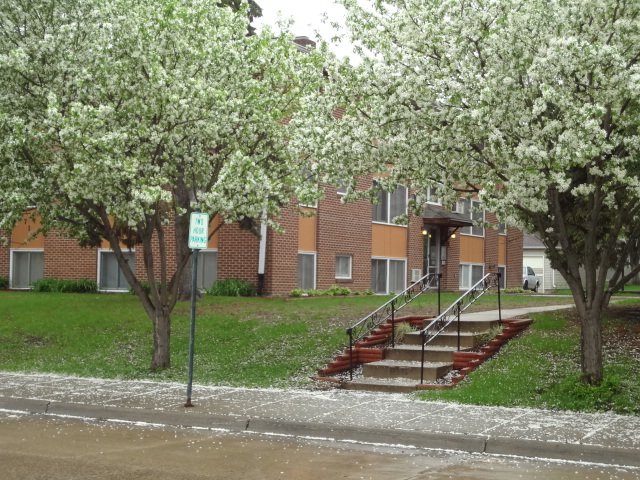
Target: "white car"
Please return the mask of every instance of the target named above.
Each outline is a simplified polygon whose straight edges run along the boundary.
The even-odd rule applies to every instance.
[[[531,290],[537,292],[540,284],[539,279],[532,268],[528,266],[523,266],[523,289],[527,290]]]

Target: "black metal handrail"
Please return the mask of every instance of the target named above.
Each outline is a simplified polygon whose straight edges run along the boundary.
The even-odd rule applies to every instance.
[[[392,327],[391,341],[393,347],[395,343],[395,314],[404,307],[424,292],[436,286],[438,289],[438,313],[440,313],[440,279],[443,274],[427,274],[406,289],[370,314],[365,317],[352,326],[346,329],[346,332],[349,337],[350,378],[353,379],[353,349],[354,343],[362,339],[380,325],[391,319]]]
[[[501,307],[500,284],[501,273],[490,273],[485,276],[460,297],[448,308],[421,330],[420,334],[422,341],[421,370],[421,378],[420,383],[422,384],[424,380],[424,367],[425,349],[426,345],[433,341],[441,332],[453,322],[457,320],[458,329],[457,333],[458,339],[457,349],[460,350],[460,315],[485,293],[490,290],[495,286],[497,288],[499,320],[501,321]]]

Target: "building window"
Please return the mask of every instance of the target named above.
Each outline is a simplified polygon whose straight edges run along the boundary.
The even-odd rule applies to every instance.
[[[391,193],[383,191],[378,192],[378,203],[372,205],[372,221],[375,222],[391,224],[394,218],[403,215],[407,214],[407,189],[403,186],[399,186],[395,192]]]
[[[501,289],[507,288],[506,287],[506,266],[499,266],[498,268],[498,272],[501,276],[500,275],[499,285]]]
[[[507,224],[505,223],[499,223],[498,226],[498,231],[499,235],[507,235]]]
[[[441,205],[441,201],[437,194],[437,188],[435,187],[428,187],[426,190],[426,198],[425,203],[429,204],[440,205]]]
[[[217,250],[198,250],[197,289],[209,289],[217,279],[217,260],[218,254]]]
[[[124,275],[117,262],[116,257],[114,252],[110,250],[99,251],[98,272],[98,288],[102,290],[127,290],[129,285]],[[131,251],[123,251],[124,258],[130,266],[133,273],[135,274],[135,252]]]
[[[377,294],[400,293],[404,291],[406,287],[406,261],[394,259],[372,259],[372,291]]]
[[[480,264],[460,264],[460,288],[465,290],[469,289],[484,277],[484,265]]]
[[[315,285],[316,256],[315,252],[310,253],[304,252],[298,252],[298,288],[305,290],[315,290]]]
[[[20,289],[25,288],[30,288],[32,283],[43,278],[44,274],[44,250],[12,250],[11,275],[11,287]]]
[[[336,279],[351,279],[352,275],[352,257],[349,255],[336,255],[336,271],[335,275]]]
[[[458,212],[475,222],[480,222],[484,221],[484,210],[480,208],[480,201],[465,198],[458,201]],[[484,235],[484,228],[479,225],[475,225],[468,227],[464,227],[460,229],[460,234],[483,237]]]

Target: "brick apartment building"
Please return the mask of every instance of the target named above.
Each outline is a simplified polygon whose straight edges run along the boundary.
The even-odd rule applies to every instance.
[[[523,233],[515,228],[484,228],[472,225],[471,220],[484,218],[489,224],[496,224],[496,218],[491,213],[479,211],[476,200],[460,200],[454,213],[435,202],[425,204],[423,217],[409,216],[408,226],[391,224],[393,217],[406,212],[408,192],[403,186],[395,192],[380,194],[381,203],[372,206],[366,199],[343,205],[340,190],[327,185],[324,198],[313,206],[291,206],[283,209],[279,222],[286,232],[279,233],[263,228],[261,239],[235,224],[226,224],[212,237],[207,248],[199,252],[198,284],[207,287],[217,279],[236,278],[255,283],[262,295],[288,295],[294,289],[326,289],[333,285],[347,286],[353,291],[372,290],[376,293],[400,292],[425,273],[442,273],[442,288],[447,291],[465,290],[486,273],[499,271],[503,273],[503,287],[521,287]],[[101,248],[80,248],[76,241],[55,232],[29,239],[29,232],[39,227],[26,213],[24,219],[9,233],[9,247],[0,247],[0,276],[9,277],[11,288],[25,289],[35,280],[45,277],[95,280],[103,291],[127,290],[128,286],[107,243]],[[138,275],[143,273],[141,246],[128,253]],[[367,179],[360,187],[367,188],[373,179]],[[166,232],[166,238],[173,238],[173,232]],[[168,251],[175,251],[174,245],[168,245]],[[311,213],[303,216],[301,210]]]
[[[502,271],[504,286],[521,287],[522,281],[523,233],[514,228],[486,229],[472,225],[471,219],[483,219],[495,226],[497,218],[488,212],[477,211],[478,201],[461,199],[453,213],[437,202],[427,202],[422,217],[410,215],[408,226],[397,226],[390,221],[407,210],[407,189],[401,187],[396,192],[381,194],[380,203],[373,206],[364,200],[342,205],[342,192],[327,185],[324,198],[313,206],[284,208],[278,221],[286,232],[282,234],[262,229],[261,239],[235,224],[226,224],[211,238],[207,249],[199,251],[198,285],[208,288],[216,279],[235,278],[253,282],[262,295],[287,295],[294,289],[326,289],[334,285],[346,286],[355,291],[372,290],[376,293],[400,292],[425,273],[442,273],[442,288],[449,291],[466,290],[486,273]],[[26,289],[34,281],[44,277],[95,280],[102,291],[128,290],[128,285],[106,240],[101,248],[80,248],[77,242],[56,232],[30,238],[29,233],[38,228],[37,221],[30,220],[27,211],[23,220],[10,232],[0,232],[0,237],[9,236],[9,247],[0,247],[0,277],[8,277],[11,288]],[[127,254],[137,276],[142,279],[143,269],[141,246]],[[302,53],[316,44],[306,37],[297,37],[295,41]],[[374,178],[362,179],[359,188],[369,188]],[[165,239],[175,239],[170,227],[165,234]],[[169,257],[169,269],[175,268],[175,257]],[[175,252],[175,245],[167,245],[167,252]],[[342,113],[339,108],[334,115],[338,119]],[[300,210],[306,210],[310,215],[301,215]]]

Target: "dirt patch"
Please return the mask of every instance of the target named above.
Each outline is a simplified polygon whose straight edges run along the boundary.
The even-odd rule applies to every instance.
[[[626,352],[636,359],[640,361],[640,305],[625,305],[623,306],[612,306],[607,309],[603,326],[603,342],[605,351],[622,352]]]
[[[40,336],[28,335],[24,335],[22,339],[23,343],[28,346],[38,347],[42,347],[50,345],[51,343],[46,337]]]

